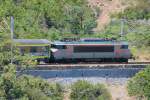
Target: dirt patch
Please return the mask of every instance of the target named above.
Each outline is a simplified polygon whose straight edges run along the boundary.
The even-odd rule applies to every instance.
[[[99,16],[97,20],[98,24],[97,29],[96,27],[95,31],[99,31],[101,30],[110,22],[111,18],[110,18],[112,13],[115,13],[123,11],[127,6],[128,5],[123,4],[122,0],[87,0],[89,1],[89,5],[92,7],[99,7],[100,11],[100,12]]]
[[[112,96],[112,100],[137,100],[133,97],[129,97],[128,94],[126,87],[126,85],[114,84],[116,85],[109,85],[107,86]]]
[[[64,93],[64,99],[62,100],[70,100],[70,96],[71,90],[70,89],[66,89]]]

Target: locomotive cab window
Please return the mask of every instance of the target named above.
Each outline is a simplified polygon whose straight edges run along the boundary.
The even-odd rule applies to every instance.
[[[51,44],[51,48],[55,48],[56,46],[57,45]]]
[[[128,45],[121,45],[121,49],[128,49]]]
[[[52,48],[61,49],[65,49],[68,48],[64,45],[56,45],[52,44],[51,47]]]

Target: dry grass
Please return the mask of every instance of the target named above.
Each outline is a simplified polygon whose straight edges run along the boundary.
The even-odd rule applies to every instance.
[[[137,100],[135,99],[137,98],[133,97],[128,96],[128,94],[127,90],[126,85],[116,84],[107,84],[106,86],[111,94],[112,98],[112,100]],[[70,100],[70,95],[71,91],[72,90],[68,89],[67,90],[64,94],[64,100]]]
[[[112,100],[135,100],[137,99],[133,97],[129,97],[127,92],[126,85],[123,85],[117,84],[115,85],[109,85],[107,86],[109,91],[110,91],[110,92],[112,96]]]
[[[150,60],[150,48],[131,48],[132,53],[136,61],[147,62],[149,62]]]

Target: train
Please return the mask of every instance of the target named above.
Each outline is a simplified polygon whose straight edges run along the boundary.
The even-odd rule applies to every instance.
[[[107,39],[91,38],[82,38],[84,39],[74,40],[69,40],[55,41],[51,43],[50,48],[50,56],[49,61],[52,62],[88,62],[94,61],[103,62],[128,62],[128,61],[132,56],[132,55],[129,48],[129,43],[125,41],[119,41],[111,39]]]
[[[125,41],[119,41],[112,39],[108,39],[92,38],[72,39],[74,38],[66,39],[65,37],[65,39],[57,41],[52,42],[45,39],[15,39],[14,41],[20,50],[21,55],[28,54],[35,57],[39,63],[40,62],[42,61],[48,63],[64,62],[62,63],[69,62],[89,62],[93,61],[104,62],[128,62],[128,61],[132,56],[132,55],[129,48],[129,43]]]

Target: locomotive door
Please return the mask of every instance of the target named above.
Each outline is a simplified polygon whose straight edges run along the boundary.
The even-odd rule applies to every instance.
[[[116,45],[115,48],[115,58],[120,58],[121,54],[120,56],[120,45]]]
[[[67,56],[67,59],[72,59],[73,55],[73,46],[67,46],[67,50],[65,55]]]

